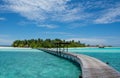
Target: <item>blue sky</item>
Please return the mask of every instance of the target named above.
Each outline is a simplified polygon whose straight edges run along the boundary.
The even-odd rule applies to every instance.
[[[89,44],[95,45],[96,44],[107,45],[120,46],[120,0],[0,0],[0,45],[10,45],[14,40],[19,39],[25,39],[40,38],[44,39],[49,38],[53,39],[58,38],[68,40],[72,40],[72,39],[77,41],[79,40],[84,43]]]

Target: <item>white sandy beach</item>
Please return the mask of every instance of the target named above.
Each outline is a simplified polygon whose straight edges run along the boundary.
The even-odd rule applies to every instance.
[[[13,47],[0,47],[0,52],[17,52],[15,51],[20,52],[42,52],[36,49],[29,48],[25,48]]]
[[[30,48],[26,48],[14,47],[4,47],[0,46],[0,49],[32,49]]]

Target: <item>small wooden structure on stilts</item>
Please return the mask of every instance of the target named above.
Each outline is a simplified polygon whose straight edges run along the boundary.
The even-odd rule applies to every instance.
[[[61,56],[62,56],[61,53],[62,52],[68,52],[68,45],[71,43],[65,42],[57,42],[56,44],[55,42],[56,50],[57,54]]]
[[[71,43],[65,42],[59,42],[55,43],[57,51],[56,49],[56,51],[59,52],[68,52],[68,45]]]

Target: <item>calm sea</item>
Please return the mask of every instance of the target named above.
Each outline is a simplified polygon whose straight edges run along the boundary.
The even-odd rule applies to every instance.
[[[107,62],[108,62],[110,66],[111,66],[120,72],[120,48],[114,47],[112,48],[70,48],[69,51],[72,52],[80,54],[85,54],[96,58],[106,63]]]
[[[16,49],[18,48],[14,49],[15,48],[8,49],[4,48],[6,49],[0,49],[0,78],[78,78],[78,77],[80,74],[80,68],[79,68],[75,65],[72,63],[64,59],[60,58],[57,57],[46,53],[39,50],[31,49]]]
[[[0,48],[0,78],[78,78],[78,77],[80,74],[81,73],[80,68],[77,67],[77,66],[70,62],[64,59],[60,58],[57,57],[41,51],[39,50],[34,49],[30,49],[12,48],[8,49],[4,48]],[[80,54],[84,54],[97,58],[106,63],[107,62],[109,62],[109,65],[116,69],[116,70],[120,71],[120,48],[70,48],[69,51],[72,52]]]

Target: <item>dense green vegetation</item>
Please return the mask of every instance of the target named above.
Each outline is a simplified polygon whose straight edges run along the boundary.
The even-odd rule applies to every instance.
[[[68,42],[71,43],[67,46],[69,47],[83,47],[87,46],[79,41],[77,42],[73,40],[71,41],[67,41],[59,39],[55,39],[51,40],[52,39],[45,39],[45,40],[38,38],[40,39],[36,39],[24,40],[17,40],[13,42],[12,46],[15,47],[25,47],[38,48],[44,48],[42,47],[47,48],[54,48],[55,47],[55,43],[60,42]]]

